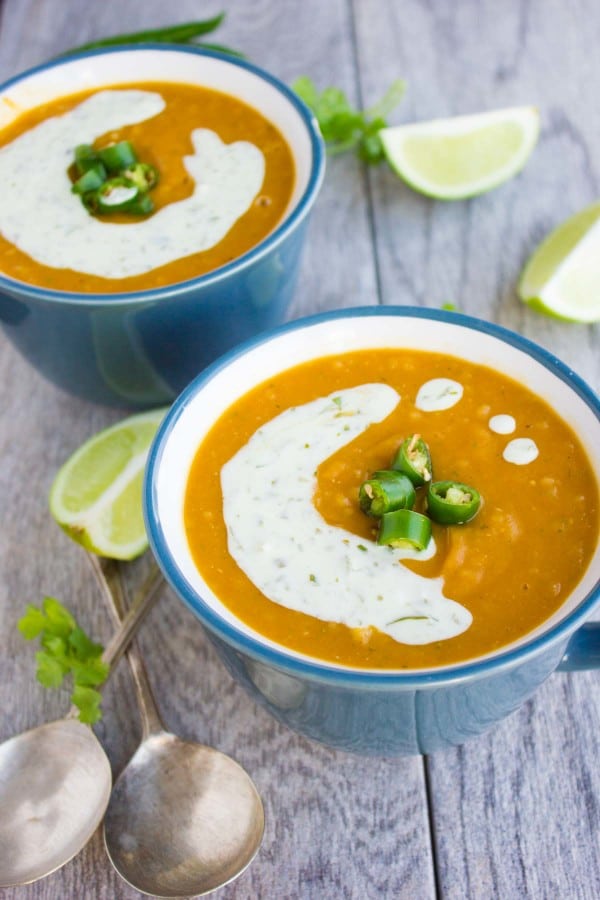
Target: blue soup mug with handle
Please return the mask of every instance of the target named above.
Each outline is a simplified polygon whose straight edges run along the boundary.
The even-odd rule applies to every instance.
[[[345,310],[296,321],[249,342],[219,360],[192,382],[176,401],[162,425],[151,449],[144,491],[146,524],[153,551],[170,585],[202,623],[230,674],[280,721],[311,738],[340,749],[381,756],[427,753],[461,743],[479,734],[517,708],[553,671],[600,667],[600,624],[584,624],[600,597],[600,545],[570,596],[546,622],[510,645],[465,662],[438,668],[399,671],[355,669],[312,658],[275,643],[237,619],[204,581],[193,561],[184,530],[183,505],[188,473],[197,448],[216,420],[245,392],[287,368],[319,357],[368,348],[404,348],[444,353],[505,372],[545,400],[574,429],[590,458],[598,490],[600,478],[600,401],[571,370],[539,346],[498,326],[458,314],[405,307],[385,307]],[[201,673],[188,672],[187,679],[201,678]]]
[[[211,273],[169,286],[126,293],[71,293],[28,284],[0,274],[0,322],[6,335],[33,366],[58,386],[89,401],[129,407],[160,405],[173,399],[198,371],[236,344],[285,320],[293,296],[308,219],[324,175],[324,144],[312,113],[287,86],[270,74],[245,61],[197,48],[158,44],[90,51],[54,61],[21,74],[0,87],[0,129],[9,125],[19,115],[48,102],[83,91],[164,81],[198,85],[230,94],[258,110],[280,130],[289,145],[295,164],[295,183],[288,207],[276,228],[248,252]],[[69,191],[66,180],[65,202],[80,203]],[[190,132],[197,124],[189,122]]]

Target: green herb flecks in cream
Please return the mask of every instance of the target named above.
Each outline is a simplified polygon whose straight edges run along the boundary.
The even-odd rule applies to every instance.
[[[0,180],[3,186],[3,201],[0,207],[0,231],[4,238],[42,265],[66,269],[106,278],[121,279],[145,273],[171,262],[216,246],[251,205],[264,180],[265,160],[260,148],[245,140],[225,145],[216,133],[208,129],[196,129],[190,134],[195,153],[184,158],[185,167],[195,184],[192,196],[164,207],[147,219],[121,224],[100,220],[88,213],[71,187],[67,172],[72,162],[75,148],[83,144],[91,145],[98,136],[155,117],[165,108],[165,101],[157,92],[130,89],[100,91],[68,112],[45,120],[0,149]]]
[[[425,578],[399,564],[403,558],[429,558],[436,553],[433,538],[423,551],[366,544],[346,530],[329,525],[315,509],[312,498],[316,487],[316,470],[321,462],[393,411],[400,399],[396,391],[385,384],[365,384],[287,410],[260,428],[222,469],[223,511],[228,533],[228,550],[251,581],[273,602],[320,619],[358,628],[374,626],[400,643],[423,644],[456,636],[471,626],[471,612],[443,595],[441,578]]]

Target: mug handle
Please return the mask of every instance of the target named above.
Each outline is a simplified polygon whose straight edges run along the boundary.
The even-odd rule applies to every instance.
[[[556,671],[573,671],[588,670],[600,668],[600,622],[586,623],[574,633],[570,639],[562,659],[558,666]]]

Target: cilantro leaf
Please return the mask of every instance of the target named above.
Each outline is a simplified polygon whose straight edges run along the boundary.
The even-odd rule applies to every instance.
[[[41,649],[36,653],[36,677],[45,688],[57,688],[62,685],[65,677],[71,677],[73,685],[72,702],[80,711],[80,721],[92,724],[101,718],[101,694],[95,689],[108,678],[109,668],[102,660],[103,646],[93,641],[79,625],[73,615],[55,598],[45,597],[41,609],[29,604],[24,615],[18,622],[18,629],[27,640],[39,637]]]
[[[56,688],[61,686],[65,673],[63,667],[59,661],[46,651],[38,651],[36,654],[37,667],[36,674],[37,679],[44,687],[51,688]]]
[[[47,619],[46,630],[50,631],[55,634],[67,637],[76,625],[75,619],[67,609],[56,599],[52,597],[45,597],[43,603],[43,609]]]
[[[313,81],[307,76],[301,76],[296,79],[292,86],[293,89],[309,108],[314,109],[318,103],[319,95]]]
[[[93,642],[83,630],[78,625],[72,630],[68,640],[70,645],[76,653],[78,659],[83,661],[97,657],[101,655],[103,650],[102,645]]]
[[[67,643],[63,638],[55,635],[44,633],[40,639],[40,643],[43,649],[58,662],[66,675],[70,669],[70,662],[68,658]]]
[[[383,148],[378,132],[387,125],[386,118],[402,99],[407,85],[402,79],[394,81],[380,101],[368,110],[362,111],[354,109],[341,89],[334,87],[328,87],[319,92],[312,80],[306,76],[301,76],[292,83],[292,88],[309,107],[315,115],[329,154],[334,155],[352,150],[356,150],[358,157],[370,164],[379,163],[384,157]]]
[[[89,660],[84,663],[73,662],[71,668],[74,680],[75,686],[98,686],[104,683],[109,673],[109,667],[102,661],[100,655],[94,659]]]
[[[93,724],[101,718],[102,714],[100,707],[101,695],[98,691],[93,688],[79,685],[74,688],[71,699],[73,703],[80,711],[79,717],[80,721],[89,724]]]
[[[406,92],[407,84],[405,80],[401,79],[396,79],[389,87],[384,95],[378,103],[368,109],[365,114],[372,119],[386,119],[389,115],[400,103],[403,99]]]
[[[44,630],[46,622],[46,618],[43,612],[32,604],[28,604],[24,616],[18,622],[17,627],[26,640],[30,640],[38,636]]]

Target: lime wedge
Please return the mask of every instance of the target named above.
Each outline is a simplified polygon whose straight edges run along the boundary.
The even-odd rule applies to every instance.
[[[572,322],[588,323],[600,321],[600,203],[595,203],[568,219],[552,232],[538,247],[523,270],[517,289],[519,297],[537,311],[553,317]]]
[[[95,435],[87,441],[66,461],[57,474],[50,490],[49,503],[52,516],[72,539],[98,555],[124,560],[132,559],[144,552],[148,545],[142,513],[142,487],[145,464],[152,440],[167,410],[159,409],[130,417]]]
[[[442,119],[382,129],[379,133],[387,159],[393,170],[414,189],[431,197],[448,200],[467,198],[487,191],[499,185],[521,170],[533,150],[539,134],[539,113],[534,107],[516,107],[473,115]]]

